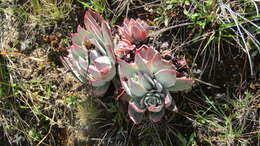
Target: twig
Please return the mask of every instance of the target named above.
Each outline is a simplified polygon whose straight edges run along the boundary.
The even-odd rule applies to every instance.
[[[222,87],[220,87],[216,85],[211,84],[207,82],[197,79],[194,80],[197,81],[203,84],[216,88],[220,89]]]
[[[190,22],[188,23],[184,23],[176,25],[175,25],[165,28],[155,31],[149,34],[150,37],[156,36],[159,35],[159,34],[172,29],[184,26],[193,24],[195,23]]]

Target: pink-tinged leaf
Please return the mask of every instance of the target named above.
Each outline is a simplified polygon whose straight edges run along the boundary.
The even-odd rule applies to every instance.
[[[131,42],[125,39],[121,39],[123,40],[120,40],[117,46],[117,48],[122,48],[122,49],[127,48],[133,48],[128,46],[134,46],[136,45],[132,45]],[[134,49],[130,49],[132,50]]]
[[[87,38],[88,32],[83,28],[79,25],[78,24],[77,31],[79,33],[83,43],[85,40],[86,42]]]
[[[165,107],[167,108],[171,106],[173,98],[172,100],[172,97],[168,91],[164,100]]]
[[[106,51],[108,54],[108,55],[111,59],[112,61],[113,59],[113,64],[115,60],[115,56],[113,51],[114,45],[112,40],[112,36],[111,31],[108,24],[104,21],[103,21],[102,25],[102,29],[103,41]]]
[[[89,66],[89,72],[93,77],[96,80],[100,80],[109,81],[113,79],[116,73],[116,71],[115,66],[112,66],[110,60],[107,56],[102,56],[100,57],[99,57],[95,60],[93,64]]]
[[[153,79],[153,81],[157,91],[160,92],[163,90],[163,87],[160,82],[159,82],[155,79]]]
[[[101,69],[100,72],[102,76],[106,76],[112,68],[111,66],[107,66],[107,67]]]
[[[97,79],[92,77],[91,73],[88,78],[89,81],[92,86],[96,88],[96,87],[100,87],[105,85],[107,82],[108,84],[108,82],[99,78]]]
[[[150,77],[147,73],[144,73],[143,75],[146,80],[150,82],[149,83],[153,86],[151,87],[156,87],[156,86],[152,78],[151,79],[151,75]]]
[[[61,57],[63,65],[72,72],[75,77],[80,81],[83,83],[86,83],[87,81],[84,75],[83,77],[80,72],[80,71],[75,64],[75,62],[70,59],[72,58],[68,57]]]
[[[148,61],[151,61],[153,57],[156,53],[157,51],[152,48],[145,45],[141,46],[136,52],[136,54],[140,54],[140,56],[144,59]]]
[[[144,96],[147,92],[147,90],[141,85],[139,85],[141,84],[135,81],[131,78],[129,79],[128,80],[128,85],[132,94],[138,97]]]
[[[137,112],[142,113],[144,113],[146,111],[145,106],[140,104],[140,101],[136,99],[131,99],[133,100],[129,101],[129,106]]]
[[[100,26],[102,22],[100,19],[96,19],[92,17],[95,17],[95,15],[89,11],[88,10],[85,14],[84,21],[85,26],[87,31],[89,35],[88,34],[88,39],[94,39],[98,41],[98,42],[102,42],[103,41],[102,36],[101,30],[101,26]],[[95,43],[93,42],[92,42],[93,44]]]
[[[97,69],[101,70],[101,69],[106,67],[111,66],[111,60],[106,56],[101,56],[95,59],[93,64],[94,64]]]
[[[146,73],[150,75],[152,75],[152,73],[150,69],[148,67],[146,63],[146,60],[142,59],[143,58],[139,55],[141,54],[136,54],[135,57],[135,61],[134,62],[137,66],[138,67],[138,71],[143,72],[141,73]]]
[[[128,106],[128,114],[130,118],[134,123],[134,124],[138,124],[141,123],[141,122],[143,118],[144,113],[138,112],[137,112],[130,106]]]
[[[88,51],[85,49],[78,46],[74,44],[75,45],[73,45],[70,47],[72,56],[72,60],[74,60],[78,61],[79,57],[80,56],[84,58],[86,58],[84,57],[88,55]]]
[[[121,79],[121,84],[124,89],[128,95],[132,97],[133,96],[131,92],[129,87],[128,86],[127,82],[122,80]]]
[[[102,16],[90,10],[85,13],[84,21],[88,34],[88,38],[96,47],[101,53],[102,55],[106,55],[109,56],[113,64],[115,63],[115,56],[113,51],[114,47],[113,41],[112,40],[112,36],[110,28],[108,24],[103,18]]]
[[[129,23],[129,25],[132,36],[136,42],[141,42],[145,40],[147,38],[148,34],[147,24],[143,21],[142,21],[139,19],[136,20],[132,19],[131,19]]]
[[[123,22],[123,26],[127,28],[130,26],[128,26],[129,22],[129,19],[127,18],[125,18]]]
[[[108,67],[101,70],[102,78],[103,80],[107,81],[111,81],[115,76],[116,75],[116,71],[115,66],[110,66],[112,67]]]
[[[89,20],[89,19],[93,19],[92,22],[100,22],[104,21],[104,18],[99,14],[89,9],[89,10],[86,11],[84,18],[84,23],[87,24],[88,24]]]
[[[150,112],[149,115],[150,113],[149,117],[151,121],[155,122],[159,122],[162,118],[164,115],[165,111],[163,108],[161,111],[157,112]]]
[[[176,78],[176,82],[174,86],[169,88],[168,90],[170,91],[177,92],[177,91],[190,90],[192,87],[193,82],[192,78]]]
[[[96,46],[96,50],[98,50],[99,51],[101,55],[103,55],[107,56],[107,54],[104,44],[103,45],[102,41],[98,41],[97,39],[93,38],[89,40],[92,41],[90,42]]]
[[[152,89],[152,85],[149,80],[146,79],[146,77],[144,77],[144,75],[139,72],[138,73],[138,79],[141,85],[143,85],[143,87],[147,90],[148,90]]]
[[[130,21],[126,18],[124,21],[123,26],[118,28],[119,34],[120,35],[122,39],[126,39],[132,43],[135,43],[144,41],[147,37],[148,35],[147,24],[144,23],[144,22],[139,19],[135,20],[134,19],[130,19]]]
[[[151,112],[158,112],[162,110],[164,106],[162,103],[161,105],[155,106],[152,105],[146,108]]]
[[[151,69],[153,73],[155,73],[163,69],[174,69],[174,66],[168,61],[162,60],[160,53],[157,52],[153,57],[153,58],[148,64]]]
[[[144,30],[141,28],[137,26],[139,25],[136,25],[132,26],[132,33],[134,40],[138,42],[142,42],[146,40],[148,33]]]
[[[137,20],[136,18],[136,22],[138,26],[147,32],[148,32],[149,25],[145,22],[142,20],[138,18]]]
[[[79,33],[73,33],[71,34],[72,38],[71,37],[73,44],[75,44],[79,46],[82,45],[83,40],[81,39],[83,38],[81,38]]]
[[[88,63],[88,58],[83,59],[82,57],[79,57],[79,64],[80,68],[86,72],[88,71],[89,61]]]
[[[155,72],[155,77],[157,81],[158,81],[162,84],[164,88],[168,88],[174,86],[176,82],[176,71],[172,69],[165,69],[161,70],[156,73]]]
[[[134,50],[135,46],[136,45],[132,45],[131,42],[125,39],[121,40],[120,40],[117,45],[115,51],[116,56],[120,58],[121,58],[126,55],[131,51]]]
[[[118,27],[118,31],[120,36],[122,37],[120,38],[127,40],[132,43],[134,43],[134,41],[130,33],[127,28],[128,27]]]
[[[128,63],[123,60],[118,58],[117,60],[119,65],[118,68],[119,75],[121,79],[124,78],[129,78],[134,75],[135,72],[137,72],[136,69],[135,65],[131,64]]]
[[[88,71],[92,78],[95,79],[100,79],[102,76],[100,72],[100,70],[99,70],[93,65],[89,65]]]
[[[77,33],[73,33],[71,34],[72,38],[72,43],[77,45],[79,46],[83,45],[86,40],[87,40],[87,36],[88,34],[86,30],[79,25],[78,25],[77,29]]]
[[[98,50],[90,50],[89,53],[89,59],[92,60],[97,60],[95,59],[101,56],[97,51]]]
[[[87,11],[86,12],[84,18],[84,23],[88,31],[94,32],[97,33],[98,36],[101,36],[100,29],[101,31],[100,26],[103,20],[104,22],[105,20],[100,15],[90,10],[89,10]]]

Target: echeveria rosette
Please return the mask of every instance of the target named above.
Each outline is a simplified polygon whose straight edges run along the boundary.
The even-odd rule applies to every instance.
[[[139,19],[130,19],[125,18],[123,24],[123,26],[119,27],[118,28],[119,35],[121,36],[121,40],[122,39],[128,40],[130,43],[134,44],[145,41],[148,36],[149,32],[148,27],[149,29],[149,25],[144,22],[143,20]]]
[[[69,53],[67,57],[63,57],[62,59],[64,63],[74,74],[80,81],[84,83],[88,82],[92,85],[94,90],[94,94],[98,96],[102,96],[107,90],[109,86],[110,82],[114,77],[116,73],[115,62],[115,56],[113,50],[114,48],[111,31],[107,22],[103,18],[103,17],[96,13],[88,9],[85,14],[84,20],[85,28],[84,28],[79,25],[77,29],[77,33],[72,34],[72,45],[68,51]],[[87,44],[89,42],[95,46],[95,48],[88,48]]]
[[[150,119],[154,122],[158,122],[163,116],[166,108],[167,108],[173,111],[177,110],[176,106],[172,97],[169,91],[176,91],[185,90],[191,88],[192,80],[187,78],[183,79],[176,78],[176,71],[174,66],[169,62],[162,59],[160,53],[152,48],[146,46],[142,46],[141,48],[136,51],[135,58],[133,63],[128,63],[123,60],[118,59],[119,65],[119,74],[122,85],[126,92],[131,98],[129,102],[128,113],[133,122],[137,124],[141,122],[145,112],[148,111]],[[174,87],[181,85],[181,87]]]

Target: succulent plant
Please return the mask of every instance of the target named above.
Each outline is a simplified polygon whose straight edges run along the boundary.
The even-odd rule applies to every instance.
[[[68,51],[69,53],[67,57],[62,57],[62,60],[66,67],[70,69],[79,80],[84,83],[89,82],[93,87],[95,95],[100,96],[104,94],[107,90],[109,86],[110,82],[114,77],[116,73],[115,62],[115,56],[113,51],[114,47],[112,39],[112,36],[110,28],[107,22],[103,18],[103,17],[96,13],[90,10],[85,12],[84,20],[85,28],[83,28],[79,25],[77,29],[77,33],[72,34],[72,45]]]
[[[149,26],[145,22],[140,19],[130,19],[125,18],[122,27],[118,27],[118,31],[121,38],[129,41],[129,42],[134,44],[137,43],[145,41],[145,40],[148,36],[149,32],[148,30]]]
[[[143,46],[135,51],[135,55],[134,62],[129,63],[123,60],[118,59],[119,65],[118,69],[121,82],[123,87],[126,92],[131,98],[129,101],[128,113],[132,121],[137,124],[141,122],[144,114],[148,110],[150,119],[154,122],[158,122],[164,114],[166,108],[176,112],[177,109],[175,103],[169,91],[176,91],[187,90],[191,88],[192,83],[192,79],[184,77],[178,78],[177,79],[175,67],[169,62],[162,59],[160,53],[154,49],[147,46]]]
[[[179,91],[191,89],[192,82],[192,78],[186,78],[184,74],[176,71],[175,66],[169,61],[163,60],[160,53],[154,49],[145,45],[141,46],[138,50],[136,47],[146,40],[149,33],[148,28],[149,26],[143,21],[139,19],[125,19],[122,27],[118,27],[118,31],[121,38],[117,43],[116,48],[114,45],[110,28],[108,24],[102,16],[90,10],[85,12],[84,21],[84,28],[79,25],[77,29],[77,33],[72,34],[72,43],[67,56],[61,58],[65,66],[70,69],[79,80],[84,83],[90,83],[93,87],[94,95],[101,96],[105,94],[116,74],[119,73],[121,84],[123,88],[130,97],[128,109],[129,115],[133,122],[137,124],[141,122],[145,113],[149,113],[150,119],[154,122],[158,122],[163,116],[166,108],[172,111],[176,111],[177,109],[176,105],[170,93],[172,91]],[[185,66],[185,62],[177,62],[177,64]],[[116,66],[119,68],[117,73]],[[118,87],[116,83],[114,87]]]
[[[149,25],[140,19],[130,19],[125,18],[123,24],[123,26],[119,27],[118,26],[118,31],[121,38],[121,40],[119,40],[115,49],[115,53],[117,57],[122,58],[130,58],[130,57],[126,55],[130,55],[131,51],[134,51],[136,48],[136,44],[138,44],[146,40],[148,36],[149,32]]]

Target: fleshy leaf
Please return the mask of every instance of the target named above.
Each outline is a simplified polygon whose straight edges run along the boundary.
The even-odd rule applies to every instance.
[[[164,106],[163,104],[155,106],[152,105],[148,107],[147,107],[150,112],[158,112],[162,110]]]
[[[134,39],[140,41],[138,42],[143,42],[146,38],[148,34],[146,31],[142,30],[142,27],[137,26],[139,25],[134,25],[132,28],[132,32]]]
[[[95,87],[93,90],[93,94],[96,96],[103,96],[107,91],[110,85],[110,82],[108,82],[102,86]]]
[[[119,41],[115,50],[116,57],[117,55],[120,59],[121,58],[126,55],[131,51],[134,50],[135,46],[136,45],[132,45],[131,42],[127,41],[129,40],[124,39]]]
[[[125,39],[131,42],[132,43],[136,43],[144,41],[148,36],[148,26],[145,22],[140,20],[141,19],[133,20],[135,19],[130,19],[130,22],[127,18],[123,20],[125,21],[124,22],[122,27],[118,27],[118,32],[122,39]]]
[[[107,55],[111,60],[114,65],[115,62],[115,56],[113,52],[114,45],[113,44],[111,31],[108,24],[103,18],[103,17],[96,13],[90,10],[89,10],[85,13],[84,22],[85,26],[88,33],[88,39],[99,49],[102,54],[103,55]]]
[[[147,92],[147,91],[142,85],[135,81],[131,78],[128,80],[128,83],[130,90],[132,94],[138,97],[140,97],[146,94]]]
[[[108,24],[101,15],[90,10],[85,12],[84,20],[85,28],[82,28],[79,24],[77,29],[77,33],[72,34],[72,42],[73,44],[68,51],[70,53],[65,57],[61,57],[63,62],[73,73],[81,82],[88,82],[94,86],[96,91],[100,93],[106,92],[110,82],[114,77],[116,73],[115,62],[115,56],[113,51],[114,45],[112,39],[111,31]],[[90,44],[95,46],[95,50],[90,50],[93,48],[87,48],[89,41],[92,43]]]
[[[174,69],[173,65],[171,63],[164,60],[162,60],[160,53],[157,52],[153,57],[153,58],[148,64],[153,73],[155,73],[163,69]]]
[[[88,71],[88,66],[89,64],[88,59],[84,59],[81,57],[79,57],[79,64],[80,68],[86,72]]]
[[[98,25],[101,24],[103,20],[104,22],[104,19],[98,14],[90,10],[86,11],[84,18],[84,23],[87,30],[90,34],[94,35],[95,39],[99,40],[97,41],[102,41],[101,37],[102,37],[101,31],[101,27]],[[87,38],[90,39],[92,38]]]
[[[174,91],[174,92],[186,90],[190,90],[192,87],[193,80],[190,78],[176,78],[176,82],[174,86],[168,89],[170,91]]]
[[[162,84],[164,88],[168,88],[174,86],[176,82],[176,71],[172,69],[165,69],[161,70],[156,73],[155,72],[155,77],[157,81],[158,81]]]
[[[94,78],[90,76],[92,75],[89,75],[88,81],[89,80],[91,85],[95,87],[99,87],[105,85],[107,82],[108,84],[108,82],[99,78]]]
[[[62,62],[66,68],[70,70],[73,74],[80,82],[85,83],[87,82],[86,78],[82,76],[79,72],[78,68],[75,66],[75,62],[71,61],[71,59],[67,57],[61,57],[62,61]]]
[[[156,88],[158,92],[161,92],[163,89],[163,85],[162,87],[161,83],[154,79],[153,81]]]
[[[134,75],[135,71],[136,73],[136,68],[134,64],[130,64],[126,62],[125,61],[118,58],[117,60],[118,60],[119,65],[118,69],[120,77],[121,78],[129,78]]]
[[[168,91],[166,94],[165,100],[164,98],[164,103],[166,108],[170,107],[172,103],[172,99],[173,101],[172,97]]]
[[[78,46],[82,45],[83,41],[83,40],[79,33],[73,33],[71,34],[72,38],[71,37],[73,44],[80,45]]]
[[[148,73],[149,75],[153,75],[152,74],[147,65],[146,64],[145,60],[141,58],[143,57],[140,56],[140,54],[136,54],[135,57],[135,64],[136,64],[138,68],[138,72],[139,71],[143,73]]]
[[[152,85],[148,79],[147,81],[147,79],[144,75],[139,72],[138,74],[138,78],[141,85],[142,84],[145,89],[148,90],[152,89]]]
[[[147,73],[143,73],[144,78],[148,81],[149,81],[149,82],[154,88],[156,86],[152,78],[151,79],[151,75],[150,77]]]
[[[105,49],[105,47],[102,43],[102,42],[99,41],[93,38],[94,39],[90,39],[91,43],[93,43],[96,47],[96,48],[100,53],[102,55],[107,55],[107,53]]]
[[[134,124],[138,124],[141,123],[141,122],[143,118],[144,113],[140,112],[136,112],[129,104],[128,109],[128,114],[130,118],[134,123]]]
[[[114,47],[112,39],[112,35],[107,23],[102,23],[102,29],[103,41],[107,54],[111,59],[113,61],[113,65],[115,62],[115,56],[113,50]]]
[[[90,50],[89,53],[89,57],[90,61],[92,61],[99,57],[101,55],[96,51],[98,50]]]
[[[78,61],[80,55],[82,58],[86,58],[85,57],[88,53],[88,51],[87,50],[80,47],[76,45],[73,45],[69,48],[71,49],[72,59]]]
[[[93,65],[89,65],[88,71],[92,78],[97,79],[97,78],[101,78],[101,75],[100,70],[99,70]]]
[[[145,112],[146,110],[146,108],[143,102],[141,101],[144,100],[140,97],[136,97],[132,99],[129,101],[129,106],[130,106],[137,112]]]
[[[152,59],[154,55],[155,55],[157,51],[154,49],[145,45],[141,46],[136,52],[136,54],[140,54],[141,57],[147,61],[153,60]]]
[[[120,35],[123,39],[127,40],[132,43],[133,41],[134,43],[134,41],[130,34],[126,28],[127,27],[118,27],[118,31]]]
[[[128,95],[132,97],[133,96],[131,92],[129,87],[128,86],[127,82],[125,81],[121,81],[122,86]]]
[[[96,58],[93,64],[95,65],[98,70],[99,68],[99,70],[108,66],[111,66],[111,60],[106,56],[101,56],[97,58]]]

